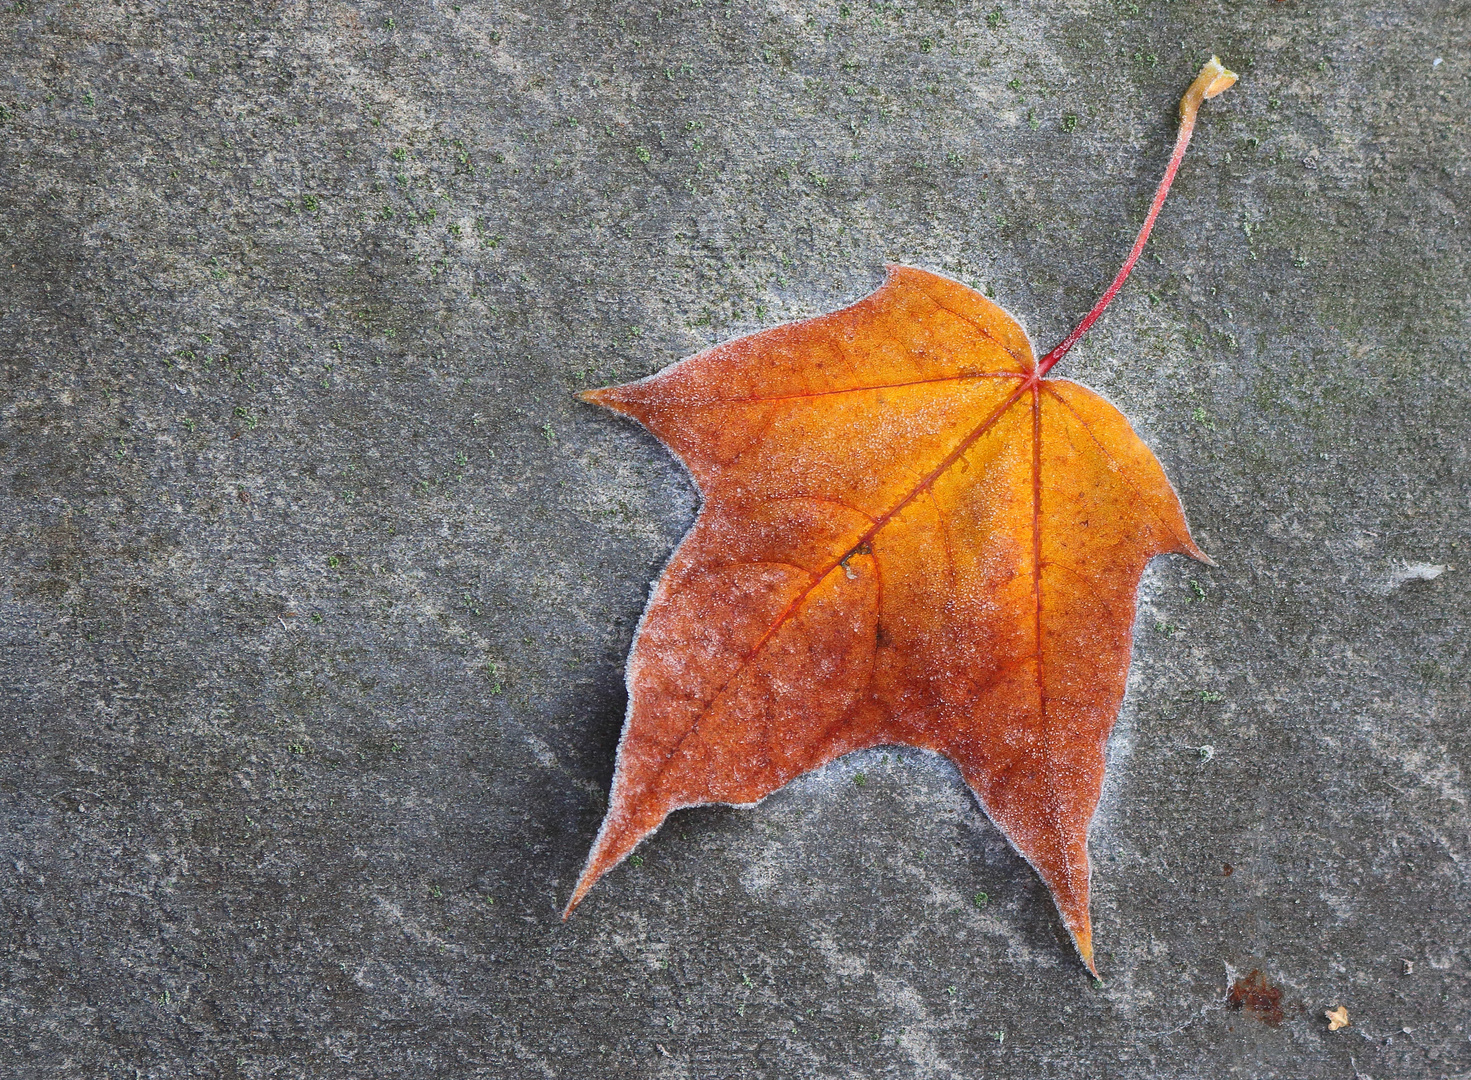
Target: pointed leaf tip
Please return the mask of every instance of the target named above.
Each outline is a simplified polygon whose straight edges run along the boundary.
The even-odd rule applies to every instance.
[[[1080,957],[1094,978],[1098,980],[1099,976],[1094,957],[1091,936],[1091,927],[1086,926],[1073,931],[1074,942]]]
[[[637,415],[636,410],[637,384],[608,386],[580,392],[578,396],[582,401],[600,406],[625,415]]]
[[[1183,538],[1181,543],[1177,548],[1173,549],[1175,553],[1186,555],[1206,565],[1214,567],[1219,565],[1211,556],[1199,547],[1187,533]]]
[[[596,875],[589,881],[589,876],[592,872],[591,867],[587,867],[579,878],[561,916],[563,922],[567,921],[570,916],[580,904],[596,879]]]

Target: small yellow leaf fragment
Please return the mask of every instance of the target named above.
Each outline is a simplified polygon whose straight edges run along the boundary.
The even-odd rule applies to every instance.
[[[1333,1009],[1325,1011],[1324,1015],[1328,1021],[1328,1028],[1330,1032],[1350,1026],[1349,1014],[1345,1006],[1339,1005]]]

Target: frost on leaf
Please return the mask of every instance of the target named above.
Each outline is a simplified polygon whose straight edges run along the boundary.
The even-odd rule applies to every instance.
[[[654,589],[628,663],[629,704],[607,813],[567,910],[675,809],[710,803],[752,805],[792,779],[854,750],[892,743],[934,750],[953,761],[987,813],[1047,884],[1084,961],[1092,969],[1087,834],[1103,781],[1104,746],[1124,695],[1139,578],[1150,558],[1169,551],[1206,559],[1192,541],[1179,500],[1156,459],[1116,408],[1086,387],[1047,375],[1122,285],[1140,252],[1183,153],[1200,103],[1235,79],[1213,60],[1184,96],[1180,137],[1141,233],[1114,283],[1071,335],[1039,361],[1017,320],[968,286],[921,269],[892,265],[880,289],[846,309],[722,344],[636,383],[583,395],[641,422],[687,465],[704,496],[701,512]]]

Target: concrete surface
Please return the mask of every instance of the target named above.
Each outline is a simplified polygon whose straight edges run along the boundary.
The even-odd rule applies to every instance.
[[[0,1074],[16,1077],[1465,1077],[1471,1074],[1471,730],[1468,726],[1468,72],[1471,6],[1458,2],[836,2],[182,4],[21,0],[0,12]],[[1142,590],[1135,667],[1094,837],[1096,934],[1106,983],[1095,987],[1072,955],[1042,885],[986,822],[949,767],[915,752],[865,753],[792,785],[756,810],[684,812],[563,925],[557,916],[600,818],[623,707],[622,662],[648,586],[696,510],[691,485],[650,437],[574,398],[579,388],[642,376],[709,343],[847,303],[877,286],[886,260],[917,264],[985,287],[1049,348],[1116,269],[1168,153],[1178,94],[1213,50],[1243,78],[1208,108],[1144,265],[1090,338],[1060,367],[1118,402],[1163,460],[1217,569],[1161,559]],[[1352,1025],[1329,1033],[1323,1012],[1342,1004]]]

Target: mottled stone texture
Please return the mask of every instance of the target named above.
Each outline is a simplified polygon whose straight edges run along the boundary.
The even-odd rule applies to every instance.
[[[1468,136],[1471,10],[1465,2],[822,2],[276,4],[21,1],[0,17],[0,1074],[16,1077],[1457,1077],[1471,1073],[1471,729],[1468,725]],[[641,431],[575,399],[577,389],[642,376],[709,343],[848,302],[877,286],[884,261],[910,262],[978,284],[1052,345],[1112,275],[1168,153],[1179,92],[1214,50],[1243,78],[1209,106],[1144,264],[1089,339],[1059,368],[1116,401],[1163,460],[1217,569],[1165,558],[1145,577],[1132,678],[1094,836],[1096,934],[1105,984],[1087,979],[1038,880],[983,818],[948,765],[912,751],[850,757],[748,810],[681,812],[564,925],[557,916],[601,816],[623,709],[622,664],[648,586],[694,514],[697,496],[674,462]],[[1231,983],[1255,969],[1281,994],[1277,1026],[1226,1004]],[[1322,1012],[1342,1004],[1353,1025],[1329,1034]]]

